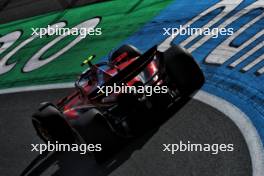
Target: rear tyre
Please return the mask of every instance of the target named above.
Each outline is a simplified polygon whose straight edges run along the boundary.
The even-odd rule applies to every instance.
[[[170,83],[175,84],[175,85],[180,92],[181,94],[188,95],[201,88],[205,81],[204,76],[201,70],[193,57],[189,53],[178,46],[171,46],[170,48],[163,53],[163,58],[164,64]]]

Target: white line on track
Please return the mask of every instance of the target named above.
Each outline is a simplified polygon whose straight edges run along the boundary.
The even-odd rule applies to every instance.
[[[12,88],[4,89],[0,90],[0,94],[2,94],[17,93],[22,92],[37,91],[46,90],[59,89],[72,88],[74,87],[74,83],[72,82],[68,83],[64,83],[50,84],[43,85],[31,86],[22,87]]]
[[[195,94],[193,98],[211,106],[215,108],[224,114],[232,120],[237,126],[240,130],[245,139],[246,142],[248,147],[251,158],[253,174],[251,175],[256,176],[263,176],[264,174],[264,151],[260,136],[259,136],[257,131],[248,116],[235,106],[232,104],[223,99],[216,96],[208,93],[204,91],[200,91]]]
[[[214,95],[208,93],[204,91],[200,90],[193,97],[193,98],[213,107],[224,114],[228,117],[234,122],[241,132],[244,137],[248,147],[251,158],[253,174],[253,176],[264,176],[264,149],[259,135],[256,129],[252,123],[249,117],[238,108],[234,105],[230,103],[225,100]],[[0,90],[0,94],[4,94],[13,93],[33,91],[58,89],[73,88],[75,84],[71,83],[61,83],[63,84],[57,83],[59,84],[50,84],[38,86],[30,86],[17,88],[13,88]]]

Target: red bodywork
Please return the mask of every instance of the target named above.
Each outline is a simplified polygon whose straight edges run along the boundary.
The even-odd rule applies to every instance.
[[[75,119],[79,117],[79,115],[93,107],[108,107],[116,103],[116,99],[119,94],[112,94],[106,97],[94,97],[88,98],[89,94],[102,83],[103,83],[109,80],[121,70],[125,69],[129,65],[135,61],[139,57],[129,58],[128,59],[128,55],[125,51],[124,53],[120,55],[110,62],[115,67],[110,67],[106,65],[103,66],[99,64],[92,65],[89,70],[83,73],[83,75],[87,74],[88,78],[83,80],[82,76],[80,78],[77,82],[78,86],[76,87],[80,90],[77,90],[72,94],[70,96],[66,97],[58,102],[57,105],[61,111],[62,111],[66,118],[71,119]],[[134,77],[129,81],[124,84],[131,86],[139,82],[144,84],[151,79],[158,80],[156,73],[157,73],[158,69],[158,64],[156,59],[153,59],[138,75]],[[156,84],[160,84],[160,82],[156,82]]]

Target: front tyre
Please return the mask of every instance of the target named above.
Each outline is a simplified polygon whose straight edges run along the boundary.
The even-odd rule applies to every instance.
[[[37,113],[35,113],[32,118],[32,122],[35,129],[38,135],[43,141],[47,143],[49,141],[54,144],[57,140],[59,143],[71,144],[72,143],[76,143],[76,135],[68,123],[64,118],[62,114],[54,105],[48,103],[43,105],[42,106]]]

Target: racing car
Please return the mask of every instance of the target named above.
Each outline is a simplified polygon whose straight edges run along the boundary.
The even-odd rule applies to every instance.
[[[37,111],[32,117],[32,122],[39,137],[46,142],[73,143],[102,144],[102,151],[92,153],[98,161],[112,155],[117,152],[131,139],[136,138],[155,126],[159,125],[159,118],[163,118],[163,113],[176,104],[183,98],[189,96],[201,88],[205,80],[202,72],[195,60],[187,51],[176,45],[171,46],[164,51],[159,51],[157,46],[154,46],[142,54],[135,46],[125,44],[109,54],[108,59],[102,62],[94,64],[92,62],[96,55],[91,56],[82,63],[82,67],[88,65],[88,68],[80,75],[75,83],[75,89],[70,95],[59,100],[54,103],[46,102],[42,103]],[[145,87],[150,86],[161,87],[167,89],[162,93],[154,93],[149,96],[144,92],[113,92],[108,94],[99,89],[111,86]]]

